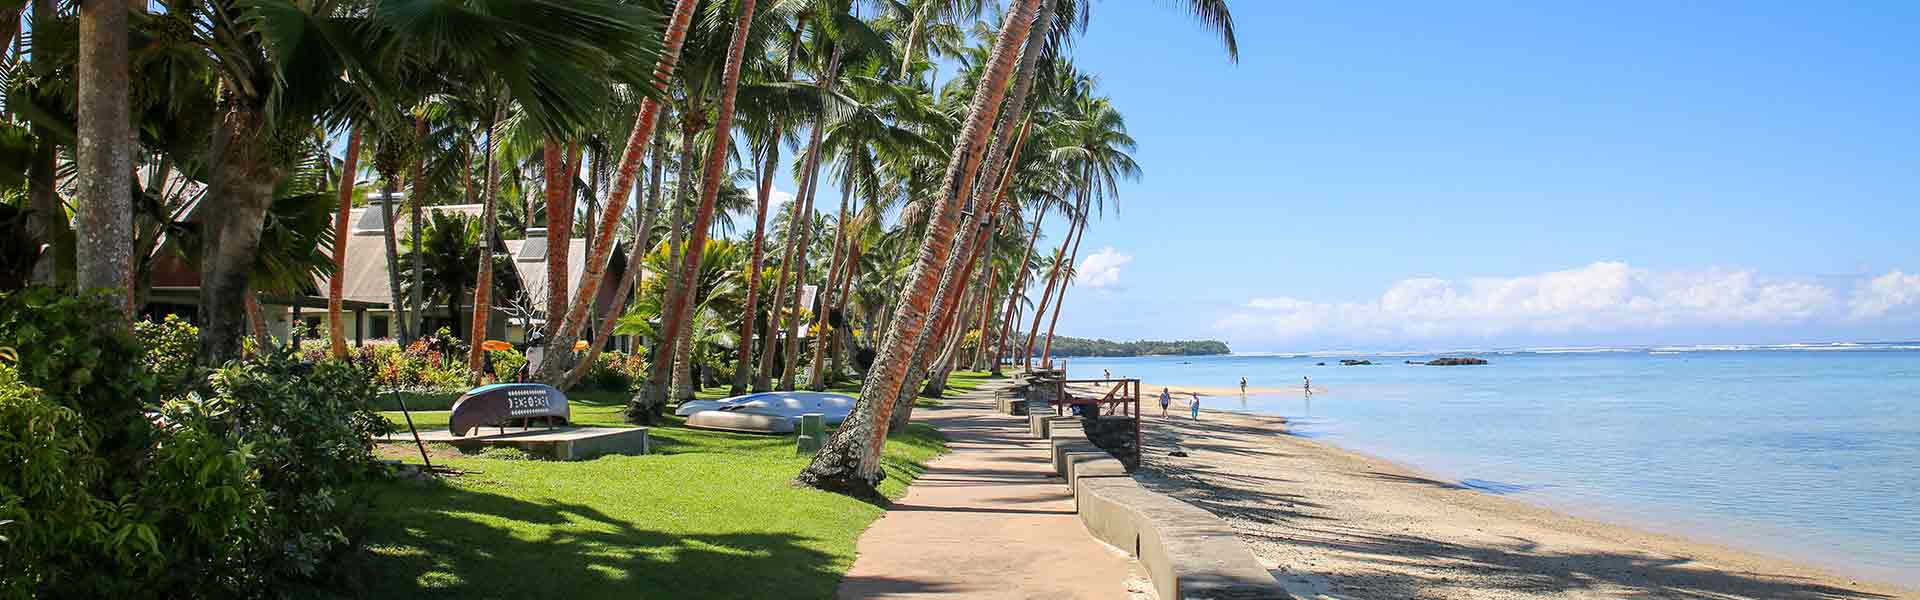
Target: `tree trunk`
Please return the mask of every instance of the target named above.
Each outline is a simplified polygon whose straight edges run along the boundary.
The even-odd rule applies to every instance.
[[[266,315],[253,290],[249,289],[244,292],[243,304],[255,343],[258,352],[263,354],[269,352],[273,347],[273,341],[267,327]]]
[[[1010,288],[1004,318],[994,350],[990,372],[996,376],[1002,374],[1001,359],[1004,355],[1008,338],[1014,326],[1018,321],[1017,302],[1024,294],[1035,246],[1041,234],[1041,225],[1047,212],[1043,204],[1036,211],[1033,230],[1019,264],[1019,274]]]
[[[756,0],[744,0],[737,16],[722,78],[722,89],[713,126],[715,132],[705,168],[703,185],[687,253],[679,267],[681,276],[689,283],[672,301],[671,308],[676,317],[665,327],[667,338],[684,337],[691,348],[692,306],[696,298],[699,271],[719,189],[725,179],[735,106],[735,101],[747,39],[755,9]],[[681,392],[682,399],[691,399],[692,389]]]
[[[770,323],[774,325],[763,353],[759,375],[753,391],[762,392],[771,387],[775,345],[785,338],[781,390],[792,390],[792,372],[797,354],[797,335],[793,330],[800,317],[798,308],[801,285],[805,278],[808,235],[813,221],[812,198],[816,189],[820,165],[819,154],[827,118],[823,108],[813,125],[805,157],[800,188],[794,197],[780,275],[775,288]],[[839,57],[837,49],[824,80],[816,84],[825,92],[831,91]],[[782,328],[779,316],[785,308],[790,319]],[[788,284],[790,277],[794,284],[790,293]]]
[[[495,102],[493,113],[489,115],[485,124],[484,196],[482,214],[483,232],[478,243],[480,249],[473,303],[474,307],[468,334],[469,347],[468,364],[470,376],[478,380],[483,364],[481,347],[489,332],[493,279],[493,241],[497,233],[497,183],[498,178],[494,139],[495,129],[507,104],[506,94],[502,92]],[[458,305],[457,297],[452,303]],[[456,308],[454,317],[458,318]]]
[[[659,101],[650,98],[644,101],[627,140],[605,213],[588,246],[589,252],[575,303],[569,308],[553,341],[563,348],[571,348],[588,316],[589,307],[596,297],[609,264],[619,217],[625,211],[637,173],[662,110]],[[656,89],[664,92],[676,68],[696,2],[680,2],[675,5],[665,36],[663,54],[654,71]],[[613,302],[604,311],[600,320],[607,322],[617,319],[620,302]],[[631,258],[637,260],[646,250],[642,246]],[[542,380],[552,383],[551,373],[543,375]],[[643,229],[639,236],[644,238],[648,233]],[[601,337],[611,337],[610,331]],[[549,319],[560,318],[550,315]]]
[[[128,9],[123,3],[84,2],[79,9],[79,43],[76,177],[80,224],[76,249],[77,283],[81,290],[110,289],[109,300],[130,320],[132,308],[131,287],[133,234],[131,188],[132,152],[136,142],[131,126],[129,102]]]
[[[878,497],[877,485],[881,478],[880,461],[896,397],[906,382],[914,351],[926,335],[926,316],[940,282],[942,263],[947,263],[968,181],[961,180],[976,169],[1014,62],[1017,45],[1026,40],[1038,0],[1018,0],[1012,3],[969,111],[968,117],[943,177],[941,202],[930,211],[929,226],[897,304],[899,313],[864,384],[859,402],[844,424],[836,430],[806,469],[796,477],[797,484],[870,498]]]
[[[816,331],[808,388],[818,391],[824,390],[826,372],[825,354],[829,344],[829,318],[833,305],[833,293],[838,287],[839,272],[842,268],[844,246],[848,238],[848,209],[852,188],[851,181],[842,183],[842,197],[837,219],[835,241],[825,284],[821,286],[816,303],[820,307],[815,319]]]
[[[331,356],[338,359],[346,357],[347,350],[342,312],[343,300],[343,286],[346,275],[346,257],[348,241],[352,234],[349,223],[358,157],[362,138],[361,128],[355,125],[350,133],[337,186],[338,207],[334,222],[334,262],[336,270],[329,280],[328,313]]]
[[[546,303],[542,312],[545,316],[547,333],[554,333],[554,324],[566,310],[568,293],[567,252],[572,213],[571,203],[566,195],[567,182],[565,149],[559,140],[549,137],[543,144],[543,170],[545,207],[547,226],[546,270],[547,274]],[[560,348],[553,347],[549,339],[544,361],[565,363]]]
[[[667,281],[660,314],[661,328],[656,332],[647,379],[636,397],[647,414],[657,416],[662,412],[671,384],[672,368],[678,349],[675,340],[665,335],[665,327],[675,314],[668,305],[688,282],[676,273]],[[678,168],[675,195],[669,203],[668,265],[678,265],[682,259],[685,242],[687,200],[691,194],[693,139],[688,128],[682,127],[682,150]]]
[[[997,232],[998,218],[1004,207],[1009,211],[1014,209],[1008,205],[1008,193],[1015,171],[1013,166],[1018,160],[1030,132],[1031,119],[1023,123],[1017,140],[1013,146],[1003,170],[987,225],[987,261],[977,294],[981,307],[979,325],[980,337],[976,344],[973,361],[978,369],[979,357],[986,345],[988,320],[991,310],[992,302],[987,297],[991,292],[997,270],[993,265],[993,246],[991,242],[993,234]],[[1047,23],[1053,4],[1049,1],[1038,22]],[[1029,47],[1033,47],[1032,38],[1040,36],[1031,36]],[[1020,86],[1020,82],[1016,82],[1016,91]]]
[[[1083,215],[1076,214],[1067,234],[1063,239],[1052,269],[1049,274],[1047,286],[1035,311],[1031,330],[1023,351],[1022,359],[1027,370],[1032,370],[1033,347],[1037,338],[1040,323],[1045,314],[1056,285],[1063,270],[1069,243],[1071,243],[1080,229],[1078,224]]]
[[[422,150],[417,154],[412,168],[411,191],[409,200],[410,220],[409,228],[413,246],[418,253],[422,243],[423,204],[427,201],[424,174],[425,143],[428,123],[423,116],[415,119],[415,136]],[[423,311],[424,268],[412,268],[413,278],[408,300],[410,322],[408,327],[401,330],[411,335],[425,336]],[[463,171],[463,180],[467,187],[471,188],[470,171]],[[410,345],[412,338],[405,342]]]
[[[257,248],[276,184],[284,172],[267,158],[259,114],[234,109],[224,114],[215,135],[206,200],[220,202],[208,210],[202,264],[200,356],[203,364],[214,365],[238,357],[244,324],[244,304],[249,279],[256,262]]]
[[[761,169],[757,198],[756,221],[747,276],[748,280],[745,303],[741,318],[741,330],[738,338],[735,377],[729,392],[732,396],[747,392],[754,377],[753,346],[754,329],[758,316],[758,294],[762,276],[767,215],[773,178],[777,167],[780,127],[776,124],[769,137],[767,156]],[[762,343],[770,345],[775,329],[770,319],[768,333]]]
[[[399,263],[391,199],[397,191],[397,186],[389,179],[383,186],[382,193],[388,201],[381,203],[383,224],[383,240],[386,257],[386,272],[390,290],[389,302],[390,322],[398,328],[400,342],[402,347],[411,340],[404,303],[401,302],[401,288],[399,276]]]
[[[1086,221],[1084,214],[1087,207],[1082,201],[1082,216],[1078,221],[1078,231],[1074,237],[1073,249],[1066,262],[1067,267],[1063,272],[1066,276],[1061,279],[1059,296],[1054,303],[1054,311],[1049,323],[1045,345],[1042,354],[1042,369],[1051,369],[1050,351],[1055,329],[1064,301],[1065,295],[1070,286],[1072,278],[1072,266],[1077,259],[1077,253],[1082,241],[1086,227]],[[1083,197],[1087,192],[1083,189]]]
[[[32,231],[36,240],[49,245],[48,250],[38,261],[33,272],[33,282],[42,285],[63,285],[71,283],[74,272],[74,258],[75,234],[65,208],[57,194],[56,168],[57,148],[51,141],[53,132],[36,123],[30,127],[36,143],[27,172]],[[55,15],[54,0],[33,0],[31,15],[34,23],[50,23]],[[52,77],[56,66],[52,60],[35,60],[28,63],[29,70],[35,76],[46,80]]]
[[[600,335],[595,337],[586,357],[574,366],[559,387],[569,389],[578,384],[610,342],[618,320],[622,314],[624,301],[638,284],[643,270],[643,258],[651,248],[650,237],[654,219],[659,211],[662,198],[660,193],[661,167],[663,152],[659,147],[664,145],[665,136],[661,135],[654,143],[656,158],[653,162],[651,194],[640,210],[627,260],[627,267],[613,296],[614,300],[605,308],[601,316]],[[634,421],[633,413],[629,413],[628,420]],[[629,180],[628,189],[633,184]]]

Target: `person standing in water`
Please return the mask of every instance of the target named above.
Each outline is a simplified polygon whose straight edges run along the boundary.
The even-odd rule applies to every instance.
[[[1159,398],[1159,402],[1163,418],[1167,416],[1171,400],[1170,394],[1167,388],[1163,388]]]
[[[1240,377],[1239,385],[1241,394],[1244,395],[1247,393],[1247,389],[1248,383],[1246,377]]]
[[[1311,385],[1310,376],[1303,376],[1303,389],[1306,394],[1311,395],[1312,393]]]

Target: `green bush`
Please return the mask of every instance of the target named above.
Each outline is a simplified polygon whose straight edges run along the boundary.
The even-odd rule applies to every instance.
[[[494,350],[489,352],[492,358],[493,372],[497,381],[511,381],[518,370],[528,363],[528,359],[518,350]]]
[[[40,389],[22,383],[13,367],[0,364],[0,462],[21,467],[0,470],[0,568],[0,593],[10,597],[235,597],[247,595],[261,583],[249,577],[248,554],[256,551],[249,521],[261,511],[259,488],[254,485],[243,446],[178,400],[159,413],[163,424],[149,433],[153,443],[128,461],[106,460],[89,416],[57,404]]]
[[[100,437],[100,450],[112,455],[144,448],[150,425],[141,417],[142,408],[155,399],[156,377],[144,364],[146,349],[132,337],[131,330],[101,326],[123,321],[124,315],[96,295],[75,295],[65,290],[37,287],[0,295],[0,347],[12,347],[19,352],[17,371],[20,382],[44,390],[50,400],[83,414]]]
[[[610,351],[600,354],[581,381],[583,388],[589,390],[624,392],[630,391],[632,384],[641,378],[646,368],[644,359],[638,355],[631,356],[618,351]]]
[[[199,329],[176,315],[169,314],[161,321],[142,320],[134,324],[135,335],[144,346],[146,363],[155,375],[164,395],[171,395],[197,380],[199,371],[196,363]]]
[[[29,352],[0,352],[0,597],[77,597],[198,598],[311,596],[336,587],[334,566],[353,551],[367,507],[364,484],[384,471],[372,453],[372,436],[390,427],[374,410],[375,378],[368,365],[334,361],[308,365],[291,348],[244,363],[232,363],[163,402],[155,400],[155,371],[183,372],[178,364],[149,365],[146,358],[182,341],[170,338],[145,347],[133,339],[119,312],[95,298],[32,289],[0,295],[0,347],[27,348]]]
[[[230,412],[230,423],[252,450],[251,464],[258,472],[258,484],[264,493],[267,510],[256,522],[254,534],[263,548],[255,566],[286,582],[305,582],[322,574],[322,567],[343,557],[362,522],[365,510],[364,484],[382,471],[372,451],[372,438],[392,428],[375,410],[376,387],[367,368],[335,360],[310,365],[285,352],[269,355],[254,363],[227,365],[212,376],[213,400]]]

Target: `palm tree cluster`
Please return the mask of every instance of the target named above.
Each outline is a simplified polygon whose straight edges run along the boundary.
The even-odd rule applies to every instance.
[[[797,481],[850,494],[872,494],[887,433],[909,420],[916,392],[939,391],[955,368],[1000,369],[1005,356],[1044,364],[1089,220],[1116,206],[1120,182],[1140,176],[1123,116],[1071,59],[1073,40],[1093,22],[1090,0],[480,0],[157,0],[122,4],[34,0],[7,19],[15,45],[6,60],[6,146],[18,227],[36,241],[32,281],[123,290],[128,313],[139,309],[143,278],[159,244],[177,244],[202,275],[199,308],[204,362],[235,358],[257,294],[293,294],[324,280],[337,319],[348,210],[372,191],[405,204],[380,203],[388,224],[407,212],[409,228],[386,227],[387,274],[401,339],[422,335],[434,306],[473,306],[465,333],[476,365],[492,314],[508,307],[537,316],[545,357],[535,376],[556,386],[571,387],[618,334],[646,341],[649,371],[628,405],[627,419],[646,424],[702,386],[728,384],[737,392],[830,386],[847,376],[864,375],[855,411]],[[502,254],[505,240],[538,226],[553,240],[585,239],[585,263],[571,280],[565,251],[550,253],[544,290],[518,285]],[[1233,27],[1224,0],[1189,0],[1181,5],[1235,53]],[[1063,240],[1042,243],[1043,222],[1051,212],[1068,222]],[[478,218],[423,213],[439,204],[479,204]],[[774,181],[783,168],[798,182],[782,206]]]

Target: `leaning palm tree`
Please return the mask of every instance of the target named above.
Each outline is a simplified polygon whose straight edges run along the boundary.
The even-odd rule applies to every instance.
[[[1106,97],[1090,97],[1079,100],[1079,117],[1068,126],[1074,145],[1063,149],[1069,156],[1068,162],[1076,164],[1080,175],[1080,213],[1077,226],[1081,234],[1075,236],[1074,247],[1067,260],[1069,268],[1075,263],[1086,225],[1086,214],[1091,207],[1117,201],[1119,179],[1136,180],[1140,175],[1140,168],[1130,155],[1137,145],[1127,131],[1124,119]],[[1042,354],[1042,368],[1050,368],[1050,349],[1066,290],[1071,285],[1071,276],[1062,279],[1060,298],[1055,304]]]
[[[969,110],[966,124],[945,171],[942,197],[929,213],[928,229],[902,297],[897,322],[882,345],[873,369],[869,373],[854,411],[795,481],[801,485],[875,498],[880,477],[879,461],[896,397],[906,377],[914,349],[925,334],[925,320],[940,273],[955,235],[962,197],[983,150],[1020,45],[1025,43],[1039,0],[1016,0],[1008,12],[977,94]]]

